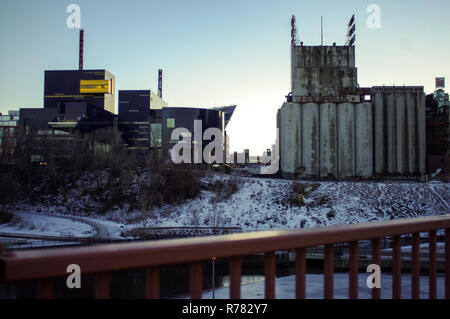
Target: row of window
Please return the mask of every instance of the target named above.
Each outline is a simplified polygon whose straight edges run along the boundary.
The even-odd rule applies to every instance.
[[[51,130],[38,130],[37,135],[68,135],[71,134],[65,131],[58,130],[54,130],[50,129]]]
[[[12,147],[12,148],[16,147],[17,143],[16,139],[8,138],[4,138],[0,137],[0,146],[4,145],[4,144],[8,147]]]
[[[175,118],[167,118],[166,124],[166,128],[175,128]],[[143,122],[138,121],[134,122],[121,122],[118,124],[127,125],[132,124],[136,125],[143,124],[150,124],[147,122]],[[159,123],[149,123],[152,125],[162,125]]]
[[[9,136],[14,136],[15,134],[15,127],[7,128],[0,127],[0,137]]]
[[[0,121],[17,121],[15,122],[19,121],[19,116],[7,115],[0,115]]]
[[[1,120],[0,122],[0,126],[18,126],[18,125],[17,121],[9,121]]]

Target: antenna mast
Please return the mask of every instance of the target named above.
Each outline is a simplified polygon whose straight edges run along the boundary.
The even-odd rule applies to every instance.
[[[321,16],[321,46],[323,46],[323,16]]]
[[[348,25],[348,32],[346,38],[346,45],[351,46],[353,46],[355,43],[356,37],[355,33],[356,27],[355,17],[353,14]]]
[[[84,54],[84,30],[82,29],[80,29],[79,36],[79,69],[80,71],[83,70]]]
[[[297,45],[298,45],[297,33],[296,20],[295,15],[292,15],[291,24],[291,46],[293,47]]]
[[[159,69],[158,72],[158,95],[161,99],[162,97],[162,69]]]

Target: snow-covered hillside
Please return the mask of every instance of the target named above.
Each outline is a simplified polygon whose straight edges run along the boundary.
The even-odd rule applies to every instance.
[[[444,214],[450,213],[450,184],[437,182],[423,183],[391,182],[378,183],[372,182],[295,182],[305,184],[318,184],[316,189],[303,195],[303,205],[297,202],[297,195],[293,190],[293,181],[283,180],[255,178],[222,175],[213,175],[203,178],[203,184],[211,184],[216,181],[237,185],[237,189],[229,197],[209,189],[201,190],[201,196],[176,205],[166,205],[155,207],[148,211],[130,210],[127,205],[113,207],[105,213],[96,212],[98,205],[84,189],[90,187],[89,180],[85,180],[65,194],[48,198],[38,203],[17,203],[14,209],[18,211],[85,216],[104,222],[109,225],[116,223],[117,229],[123,224],[128,228],[139,227],[196,226],[241,227],[243,231],[250,231],[322,226],[366,222],[381,220]]]
[[[192,225],[195,219],[193,211],[199,213],[200,226],[213,226],[214,216],[218,226],[234,226],[241,227],[243,231],[296,228],[309,227],[366,222],[389,219],[443,214],[450,213],[450,188],[449,184],[421,183],[378,183],[324,182],[315,190],[305,195],[304,200],[304,205],[298,205],[290,200],[294,197],[291,181],[244,178],[238,178],[239,190],[228,199],[217,203],[212,202],[214,193],[204,191],[201,198],[195,199],[175,207],[169,206],[157,209],[152,213],[154,217],[149,224],[161,226],[171,226]]]

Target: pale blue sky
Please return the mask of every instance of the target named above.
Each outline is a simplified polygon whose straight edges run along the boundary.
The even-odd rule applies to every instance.
[[[237,104],[237,109],[228,130],[233,151],[249,148],[253,154],[261,152],[273,143],[275,138],[275,116],[290,88],[290,19],[292,14],[296,15],[300,39],[307,45],[320,45],[320,16],[324,16],[324,44],[344,44],[347,23],[352,14],[357,14],[357,38],[356,47],[359,82],[360,86],[387,85],[423,85],[427,93],[433,92],[435,76],[450,77],[449,45],[450,21],[450,4],[448,0],[371,1],[355,0],[325,1],[277,0],[195,0],[191,1],[173,0],[158,1],[54,0],[0,0],[0,112],[21,107],[42,107],[44,69],[76,69],[78,65],[78,30],[66,27],[66,7],[73,2],[81,7],[81,24],[85,31],[85,68],[105,68],[116,76],[116,89],[157,89],[157,69],[164,69],[163,94],[170,106],[189,106],[204,107]],[[367,6],[374,3],[381,7],[381,29],[370,29],[366,26]]]

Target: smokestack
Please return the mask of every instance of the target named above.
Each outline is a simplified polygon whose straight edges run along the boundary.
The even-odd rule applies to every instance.
[[[162,97],[162,69],[159,69],[158,72],[158,95],[161,99]]]
[[[84,52],[84,30],[82,29],[80,29],[79,50],[79,70],[83,70],[83,66]]]

